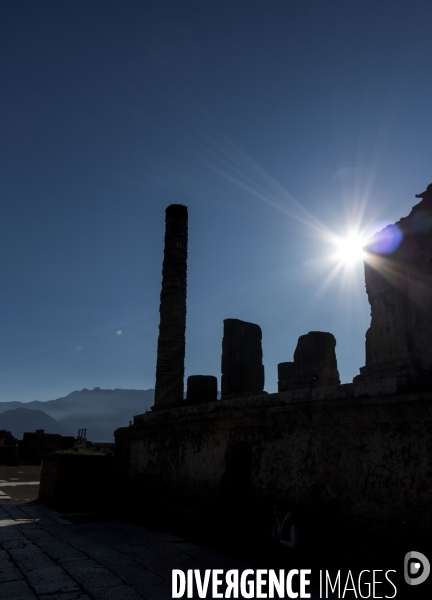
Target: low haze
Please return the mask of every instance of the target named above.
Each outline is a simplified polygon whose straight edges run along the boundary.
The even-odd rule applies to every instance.
[[[165,209],[172,202],[189,206],[188,290],[185,375],[217,375],[219,383],[223,319],[236,317],[262,326],[266,392],[277,392],[277,363],[291,360],[299,336],[313,330],[333,332],[342,383],[350,382],[364,364],[364,337],[370,321],[361,257],[349,253],[341,240],[355,236],[361,239],[407,215],[432,178],[430,154],[432,63],[430,37],[432,5],[429,1],[233,1],[29,1],[3,0],[0,4],[1,207],[0,402],[50,400],[84,388],[154,388]]]

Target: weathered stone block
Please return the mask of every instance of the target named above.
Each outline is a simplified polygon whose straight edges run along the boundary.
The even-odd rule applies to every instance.
[[[264,367],[262,363],[262,334],[261,329],[258,325],[235,319],[225,319],[224,324],[224,333],[222,345],[222,373],[221,386],[222,398],[258,395],[263,393],[264,383]]]
[[[278,388],[279,392],[297,389],[301,389],[334,385],[339,385],[340,383],[335,351],[336,341],[332,333],[314,331],[300,337],[294,355],[294,362],[287,362],[278,364]]]
[[[393,395],[406,389],[407,385],[407,377],[384,377],[386,378],[368,379],[356,382],[353,385],[353,389],[354,397],[371,397],[385,395]]]
[[[197,375],[189,376],[187,380],[187,403],[195,403],[212,402],[217,400],[217,378],[213,376]]]

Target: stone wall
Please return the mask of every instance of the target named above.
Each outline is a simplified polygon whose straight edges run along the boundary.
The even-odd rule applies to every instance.
[[[39,492],[39,501],[61,510],[73,511],[84,510],[101,511],[110,509],[113,489],[113,470],[112,455],[91,455],[75,453],[53,453],[43,459]]]
[[[186,502],[212,503],[213,507],[235,498],[251,499],[281,496],[292,502],[312,508],[330,508],[343,514],[399,523],[403,522],[432,532],[432,516],[429,509],[432,501],[430,456],[432,451],[432,394],[402,395],[360,396],[366,389],[349,384],[236,399],[229,399],[207,404],[138,415],[133,426],[116,430],[116,444],[124,453],[117,455],[117,473],[141,486],[147,496],[162,494],[169,498],[182,497]]]
[[[336,339],[329,332],[310,332],[299,339],[293,362],[279,363],[278,394],[265,394],[260,326],[235,319],[225,319],[222,349],[221,401],[208,401],[211,395],[195,393],[192,379],[188,406],[174,405],[136,417],[130,427],[117,430],[115,460],[117,487],[130,490],[125,496],[139,505],[163,499],[171,511],[174,506],[189,509],[194,518],[202,510],[208,522],[209,510],[214,515],[235,503],[240,511],[257,500],[278,496],[312,510],[331,510],[346,515],[406,525],[432,533],[432,488],[432,342],[432,183],[409,215],[376,235],[368,245],[365,266],[366,289],[371,307],[372,321],[366,336],[366,363],[352,384],[340,385],[335,352]],[[196,379],[197,389],[212,380]]]
[[[366,365],[360,369],[361,377],[375,378],[395,375],[406,376],[406,388],[431,388],[432,373],[432,192],[411,210],[410,214],[393,225],[387,227],[373,237],[366,248],[365,273],[366,290],[371,307],[371,324],[366,334]]]

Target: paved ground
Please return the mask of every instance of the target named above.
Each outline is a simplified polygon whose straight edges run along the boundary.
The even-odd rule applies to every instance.
[[[36,500],[38,496],[41,467],[29,465],[13,466],[8,466],[0,465],[0,505],[7,504],[13,504],[29,502]]]
[[[244,569],[246,565],[229,557],[189,543],[177,537],[150,531],[146,528],[117,521],[89,523],[77,525],[59,517],[58,513],[37,503],[19,505],[3,505],[0,509],[0,599],[30,600],[128,600],[145,598],[149,600],[163,600],[171,598],[171,568],[192,569],[218,568],[223,569],[235,568]]]
[[[118,521],[112,521],[75,524],[59,516],[57,512],[36,502],[19,505],[4,505],[0,507],[0,600],[138,600],[143,598],[149,600],[167,600],[172,598],[171,580],[173,567],[181,570],[200,569],[203,575],[205,569],[247,569],[247,564],[223,554],[195,545],[175,536],[151,531],[144,527]],[[311,599],[319,598],[318,593],[314,592]]]
[[[172,569],[200,569],[203,575],[205,569],[246,569],[249,565],[227,555],[198,546],[178,537],[149,530],[145,527],[120,521],[88,522],[76,524],[79,518],[71,518],[75,523],[61,517],[59,513],[37,502],[41,466],[0,466],[0,600],[130,600],[134,599],[167,600],[172,598]]]
[[[67,520],[56,512],[34,501],[38,492],[39,467],[26,466],[14,467],[0,467],[0,573],[0,600],[127,600],[132,599],[167,600],[172,598],[171,587],[172,569],[199,569],[203,575],[205,569],[237,569],[242,572],[249,565],[225,554],[196,545],[178,536],[187,536],[186,531],[177,531],[177,536],[159,533],[140,525],[113,520],[102,522],[82,522],[86,517]],[[333,569],[353,569],[356,573],[363,569],[398,569],[398,597],[421,598],[416,592],[426,591],[427,583],[409,590],[402,580],[404,554],[414,549],[430,556],[430,539],[416,536],[402,536],[398,530],[390,540],[394,540],[394,553],[385,538],[382,527],[375,530],[368,528],[366,537],[367,545],[357,529],[342,540],[340,546],[347,557],[346,564],[341,561],[341,551],[329,566]],[[324,545],[317,553],[309,552],[300,566],[318,572],[327,556]],[[309,588],[312,600],[319,598],[318,590]],[[352,553],[352,545],[364,548],[360,553]],[[237,554],[249,561],[248,552]],[[300,565],[286,565],[286,570]],[[229,545],[224,551],[230,553]],[[316,576],[312,581],[317,586]]]

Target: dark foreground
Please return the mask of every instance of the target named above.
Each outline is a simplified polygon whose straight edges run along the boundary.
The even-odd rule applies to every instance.
[[[167,600],[172,598],[171,578],[173,569],[189,570],[198,569],[204,574],[205,569],[219,569],[224,571],[235,569],[242,571],[247,568],[246,564],[227,555],[198,546],[178,537],[149,530],[145,527],[119,521],[92,522],[75,524],[37,502],[20,505],[3,505],[0,510],[0,599],[5,600],[138,600]],[[316,600],[319,596],[314,592],[311,597]]]
[[[329,514],[298,514],[301,544],[295,553],[272,547],[259,530],[259,514],[250,514],[244,506],[233,506],[223,522],[217,522],[214,514],[208,513],[199,523],[174,514],[175,502],[160,510],[142,508],[139,514],[127,508],[128,503],[111,505],[109,513],[87,514],[58,513],[35,501],[38,491],[39,467],[22,466],[18,467],[0,467],[0,592],[0,600],[125,600],[132,599],[163,600],[172,598],[172,569],[198,569],[203,574],[206,569],[271,569],[311,569],[311,584],[308,588],[312,598],[364,598],[394,597],[398,599],[430,597],[432,576],[420,586],[407,585],[403,576],[404,555],[410,551],[423,552],[432,563],[432,544],[429,538],[403,524],[391,527],[369,522],[344,521]],[[320,591],[320,585],[328,573],[333,583],[340,572],[340,592]],[[113,490],[113,497],[119,499],[119,490]],[[390,585],[385,576],[387,572],[394,585]],[[293,590],[299,590],[297,580]],[[213,598],[211,591],[205,597]],[[358,575],[363,571],[360,584]]]
[[[0,599],[5,600],[137,600],[167,600],[172,598],[172,569],[180,569],[185,573],[189,570],[199,570],[203,576],[206,569],[218,569],[224,572],[234,568],[241,572],[250,567],[255,569],[259,566],[250,564],[226,554],[192,543],[184,538],[156,531],[144,526],[117,520],[79,522],[88,519],[95,519],[95,515],[62,515],[34,501],[26,504],[0,506]],[[326,598],[393,597],[404,599],[428,597],[429,586],[427,582],[418,588],[395,581],[397,588],[385,589],[378,582],[374,593],[368,585],[373,576],[370,572],[363,578],[361,590],[347,590],[344,594],[320,593],[316,569],[322,566],[311,562],[311,558],[304,554],[301,558],[287,560],[285,564],[261,565],[259,567],[292,569],[296,567],[312,569],[312,585],[307,588],[311,599]],[[339,565],[343,592],[347,574],[343,565]],[[357,586],[358,570],[352,564],[353,584]],[[374,579],[379,582],[384,580],[382,569],[378,569]],[[293,592],[299,592],[298,582],[294,581]],[[402,572],[400,564],[392,567]],[[321,557],[324,564],[330,557]],[[210,591],[205,597],[214,597]],[[332,572],[333,581],[337,572]],[[194,598],[198,597],[194,589]]]

